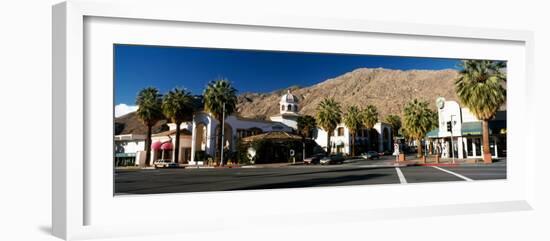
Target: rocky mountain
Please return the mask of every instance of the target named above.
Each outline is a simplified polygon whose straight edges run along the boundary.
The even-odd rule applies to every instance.
[[[454,88],[454,80],[458,77],[458,72],[452,69],[440,70],[410,70],[406,71],[377,68],[360,68],[331,79],[326,80],[312,86],[304,87],[295,86],[267,93],[244,93],[239,95],[237,107],[239,115],[243,117],[262,119],[267,119],[271,116],[279,113],[279,103],[281,96],[289,90],[299,98],[300,113],[315,116],[317,106],[324,97],[332,97],[340,103],[344,112],[348,106],[353,105],[364,107],[369,104],[375,105],[378,109],[381,121],[389,114],[402,115],[402,110],[406,103],[416,98],[429,102],[431,107],[435,110],[435,99],[441,96],[449,100],[457,100]],[[121,134],[133,133],[138,134],[144,134],[146,129],[137,118],[134,112],[115,119],[115,132]],[[162,121],[153,127],[153,134],[167,129],[166,121]]]
[[[457,100],[454,88],[454,81],[459,73],[455,70],[449,69],[436,71],[428,70],[410,70],[406,71],[377,68],[360,68],[339,76],[308,87],[289,87],[292,93],[300,99],[300,113],[315,116],[317,106],[324,97],[332,97],[341,104],[343,112],[350,105],[357,105],[361,107],[371,104],[377,106],[381,119],[390,114],[401,115],[404,104],[415,98],[429,102],[435,111],[435,98],[442,96],[449,100]],[[279,112],[279,103],[281,95],[287,91],[285,89],[265,94],[253,93],[246,93],[239,96],[238,101],[238,112],[242,117],[266,118]]]
[[[130,134],[146,134],[148,128],[140,121],[135,112],[132,112],[125,115],[115,118],[114,126],[115,130],[115,135]],[[167,125],[166,126],[167,120],[161,120],[155,124],[152,128],[152,133],[158,133],[169,129]]]

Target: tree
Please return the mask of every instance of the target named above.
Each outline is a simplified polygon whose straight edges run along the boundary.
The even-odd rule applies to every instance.
[[[168,92],[164,97],[162,103],[162,110],[164,114],[171,122],[176,124],[176,129],[174,157],[174,162],[179,164],[180,131],[180,126],[182,122],[187,121],[191,121],[193,117],[194,108],[193,107],[193,98],[191,95],[191,93],[183,89],[176,88]]]
[[[146,150],[146,156],[145,165],[150,166],[151,144],[152,128],[156,123],[164,118],[161,107],[162,103],[162,96],[157,89],[152,87],[148,87],[140,91],[136,99],[136,104],[138,107],[136,113],[138,117],[147,128],[147,135],[145,144]]]
[[[465,60],[461,62],[462,71],[460,70],[459,75],[455,82],[455,88],[459,101],[470,110],[482,123],[483,155],[484,163],[492,163],[492,158],[489,146],[489,129],[488,124],[489,120],[493,119],[499,108],[505,103],[506,97],[506,90],[504,86],[506,81],[506,76],[503,70],[506,66],[506,63],[502,61],[480,60]]]
[[[317,108],[317,117],[318,123],[327,133],[327,153],[330,154],[331,152],[331,142],[330,144],[331,135],[333,134],[336,127],[341,121],[342,113],[340,104],[332,98],[326,98],[320,102]]]
[[[305,142],[306,138],[310,138],[312,135],[313,130],[315,129],[317,125],[316,122],[315,118],[309,115],[304,115],[306,116],[299,116],[297,119],[297,126],[298,132],[302,135],[302,139],[303,157],[304,158],[306,157],[305,150]]]
[[[352,137],[352,156],[356,156],[355,147],[356,132],[363,126],[363,120],[361,112],[357,106],[353,105],[347,108],[347,112],[345,114],[343,118],[344,123],[348,129]]]
[[[363,119],[362,120],[363,124],[367,129],[369,145],[371,144],[371,131],[374,126],[378,121],[378,115],[379,115],[376,107],[372,105],[367,105],[365,109],[362,111],[362,115]]]
[[[219,122],[219,128],[217,128],[216,145],[216,159],[219,160],[220,165],[223,165],[223,162],[219,148],[220,149],[223,144],[222,141],[222,126],[224,122],[223,117],[230,115],[236,111],[237,97],[236,95],[237,91],[231,84],[228,80],[224,79],[219,79],[210,82],[207,86],[203,93],[204,97],[204,110],[214,116]]]
[[[403,116],[403,123],[404,131],[408,137],[416,140],[418,144],[417,150],[418,152],[418,157],[422,157],[422,148],[421,141],[425,136],[428,132],[437,126],[437,113],[428,107],[428,102],[423,101],[419,101],[415,99],[405,105]]]
[[[401,118],[397,115],[387,115],[385,119],[386,122],[389,123],[392,129],[392,139],[393,141],[393,137],[397,136],[397,134],[402,125],[401,120]]]

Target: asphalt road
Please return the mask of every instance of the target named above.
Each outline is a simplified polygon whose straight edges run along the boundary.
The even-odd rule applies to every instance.
[[[241,190],[287,188],[357,185],[388,184],[456,181],[506,179],[506,165],[444,167],[416,166],[401,167],[397,168],[388,166],[373,167],[378,161],[352,160],[342,165],[320,166],[294,166],[270,168],[231,168],[167,169],[143,169],[115,170],[115,194],[145,194],[191,192]]]

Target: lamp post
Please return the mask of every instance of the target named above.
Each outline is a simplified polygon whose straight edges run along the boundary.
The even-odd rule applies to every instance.
[[[452,157],[452,164],[455,164],[455,160],[454,147],[454,142],[453,138],[454,140],[453,134],[454,124],[453,117],[456,115],[451,115],[451,132],[450,130],[451,134],[451,147],[450,149]]]
[[[220,156],[220,166],[223,166],[223,162],[224,148],[224,130],[225,112],[225,101],[223,104],[222,111],[222,115],[221,126],[222,124],[221,138],[220,149],[221,147]]]

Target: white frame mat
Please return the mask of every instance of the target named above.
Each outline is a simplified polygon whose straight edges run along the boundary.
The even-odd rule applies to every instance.
[[[533,210],[535,161],[533,142],[535,130],[533,121],[526,117],[532,115],[533,55],[533,33],[526,31],[488,29],[416,24],[361,21],[346,19],[307,18],[263,14],[211,16],[204,10],[192,9],[176,1],[153,1],[149,3],[126,1],[95,2],[74,0],[53,6],[53,118],[52,219],[53,235],[65,239],[76,239],[189,232],[208,232],[205,222],[222,229],[229,223],[245,223],[250,227],[265,225],[284,225],[288,219],[295,223],[309,223],[356,222],[372,220],[526,210]],[[481,58],[507,60],[509,64],[508,97],[508,153],[507,179],[469,183],[435,183],[404,185],[377,185],[245,191],[113,196],[112,165],[93,161],[112,154],[112,96],[105,96],[112,92],[112,43],[178,46],[266,49],[277,50],[459,58]],[[165,207],[155,211],[147,207],[147,203],[199,203],[211,208],[175,210]],[[292,198],[295,203],[312,203],[315,199],[350,204],[331,207],[315,204],[308,206],[286,204],[275,200],[287,200]],[[221,33],[228,37],[222,42],[206,38]],[[222,202],[236,203],[235,208],[223,208]],[[275,43],[268,41],[275,36],[285,37]],[[156,227],[155,223],[168,224]],[[144,28],[150,35],[142,34]]]

